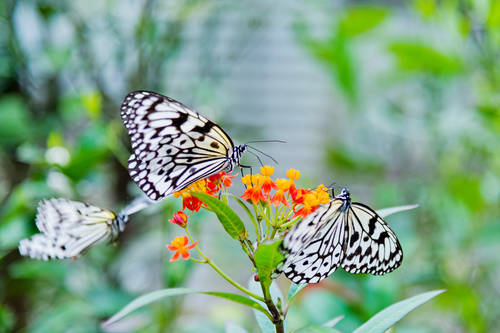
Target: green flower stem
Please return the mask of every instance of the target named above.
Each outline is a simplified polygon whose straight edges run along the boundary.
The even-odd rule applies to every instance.
[[[262,282],[263,281],[260,282],[264,298],[264,302],[266,305],[272,316],[272,321],[275,327],[276,331],[276,333],[284,333],[284,316],[282,315],[277,307],[274,303],[270,294],[270,293],[269,289],[270,285],[266,288]]]
[[[273,240],[278,230],[278,229],[277,227],[273,227],[273,230],[270,236],[270,240]]]
[[[263,208],[261,204],[257,205],[258,210],[260,214],[266,221],[270,226],[272,224],[267,213],[266,212]]]
[[[256,234],[256,239],[259,244],[261,236],[260,232],[259,228],[260,229],[256,219],[252,216],[251,220],[254,226]]]
[[[246,294],[260,301],[265,302],[265,299],[262,297],[253,293],[242,286],[231,278],[220,269],[211,259],[204,255],[200,248],[196,245],[195,247],[199,254],[205,259],[205,263],[209,265],[227,281],[231,284],[236,288]],[[188,236],[192,243],[194,243],[193,239],[190,234],[186,226],[185,230]]]
[[[206,263],[208,262],[204,260],[200,260],[190,257],[189,259],[192,261],[199,263]]]
[[[259,236],[257,239],[257,244],[261,243],[262,238],[263,233],[264,235],[264,231],[262,230],[262,226],[261,222],[262,218],[261,214],[258,211],[258,209],[256,204],[252,203],[252,204],[257,221],[258,222]]]
[[[286,206],[282,205],[284,206],[279,207],[277,213],[276,212],[277,219],[276,224],[279,228],[284,220],[285,221],[286,221],[286,217],[282,216],[287,206]]]
[[[297,217],[288,222],[281,225],[280,227],[282,228],[286,228],[293,225],[299,221],[299,220],[303,218],[299,216],[300,217]]]

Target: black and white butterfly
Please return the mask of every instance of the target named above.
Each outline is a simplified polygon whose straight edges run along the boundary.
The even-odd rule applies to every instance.
[[[284,261],[279,265],[275,275],[282,272],[295,283],[317,283],[331,274],[339,267],[351,273],[367,273],[377,275],[389,273],[401,265],[403,257],[402,248],[395,234],[378,214],[367,206],[361,203],[352,203],[349,191],[344,188],[341,193],[328,203],[321,206],[301,221],[285,236],[281,246],[281,250],[285,257]]]
[[[212,175],[224,170],[232,171],[235,166],[240,166],[241,155],[247,150],[247,144],[235,146],[227,133],[219,126],[198,113],[179,102],[157,93],[145,91],[137,91],[128,94],[121,106],[121,117],[131,139],[132,153],[128,162],[129,173],[133,180],[145,193],[152,200],[160,200],[172,194],[185,188],[196,181]]]
[[[130,215],[149,205],[149,200],[141,198],[134,201],[118,214],[108,210],[84,203],[61,198],[42,199],[37,208],[36,225],[41,233],[35,235],[30,238],[21,240],[19,244],[19,251],[21,255],[44,260],[53,259],[76,258],[96,244],[106,240],[114,241],[123,230]]]

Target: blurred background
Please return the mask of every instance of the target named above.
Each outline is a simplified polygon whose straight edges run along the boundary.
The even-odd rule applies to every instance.
[[[166,221],[182,204],[172,198],[134,216],[116,246],[100,245],[78,260],[43,262],[21,258],[17,250],[19,240],[37,232],[34,221],[38,200],[49,197],[67,197],[117,211],[140,193],[125,168],[130,145],[119,115],[119,106],[127,92],[141,88],[160,92],[187,104],[223,126],[237,143],[260,139],[283,139],[289,143],[257,145],[280,161],[275,174],[281,177],[290,166],[302,171],[301,186],[312,187],[319,183],[348,185],[354,198],[376,208],[418,203],[419,209],[387,218],[403,245],[406,260],[396,272],[381,277],[352,275],[338,271],[323,283],[304,290],[289,312],[289,329],[312,323],[321,324],[338,315],[346,315],[337,327],[346,333],[389,304],[424,291],[444,288],[448,291],[405,317],[393,332],[492,332],[500,329],[500,49],[500,2],[492,0],[338,1],[224,1],[206,0],[176,1],[96,1],[8,0],[0,2],[0,332],[100,332],[99,324],[138,295],[160,288],[182,286],[235,292],[210,270],[187,261],[169,262],[171,255],[164,245],[183,232]],[[205,296],[192,295],[163,301],[137,312],[110,328],[109,332],[223,332],[226,321],[235,322],[252,332],[258,332],[251,310]],[[203,250],[243,285],[251,276],[246,259],[211,214],[196,214],[191,224]],[[247,162],[258,167],[258,161],[246,155]],[[286,290],[287,282],[282,277],[279,284]]]

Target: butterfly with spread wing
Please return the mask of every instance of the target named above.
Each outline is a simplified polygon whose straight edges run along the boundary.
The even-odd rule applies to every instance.
[[[395,234],[388,225],[377,213],[367,206],[361,203],[351,202],[349,191],[345,187],[338,196],[328,203],[321,206],[297,224],[284,238],[280,248],[286,259],[279,265],[274,275],[278,275],[282,272],[295,283],[317,283],[333,273],[339,266],[350,273],[367,273],[377,275],[389,273],[401,265],[403,257],[402,248]]]
[[[150,202],[144,198],[136,199],[118,215],[109,210],[83,203],[62,198],[53,198],[40,201],[37,212],[36,224],[41,233],[35,235],[30,238],[21,240],[19,244],[19,251],[21,255],[43,260],[54,259],[74,258],[78,257],[96,244],[106,240],[114,241],[123,230],[130,215],[146,207]]]
[[[145,91],[136,91],[128,94],[122,104],[121,109],[121,117],[131,139],[132,153],[128,161],[128,167],[130,175],[133,180],[151,200],[160,200],[188,186],[196,181],[210,176],[224,170],[232,171],[235,166],[246,167],[240,164],[240,158],[247,149],[247,144],[235,146],[227,133],[219,126],[198,113],[179,102],[157,93]]]

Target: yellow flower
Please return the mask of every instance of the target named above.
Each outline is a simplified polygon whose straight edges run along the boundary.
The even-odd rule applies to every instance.
[[[328,191],[328,189],[322,184],[320,184],[315,191],[316,196],[320,204],[324,204],[329,202],[330,201],[330,197]]]
[[[320,202],[319,201],[317,197],[314,193],[306,193],[304,197],[304,206],[313,207],[319,205]]]
[[[274,172],[274,167],[273,167],[266,165],[260,168],[260,173],[264,176],[271,176]]]
[[[189,186],[177,192],[174,192],[173,195],[177,198],[184,195],[185,192],[198,192],[205,193],[206,191],[206,179],[202,179],[197,181]]]
[[[243,184],[248,186],[252,184],[252,181],[251,176],[252,175],[248,174],[247,175],[241,178],[241,180]]]
[[[278,178],[277,180],[276,178],[276,184],[277,188],[284,191],[288,191],[291,185],[292,185],[292,181],[287,179],[282,178]]]
[[[299,171],[295,169],[291,168],[292,169],[287,170],[286,174],[288,178],[290,178],[292,181],[297,180],[301,177],[299,176],[301,176]]]
[[[196,246],[198,242],[197,241],[190,245],[188,245],[189,241],[187,236],[183,236],[185,237],[175,237],[171,244],[166,244],[167,248],[171,251],[176,252],[172,258],[171,257],[170,262],[176,261],[181,255],[184,260],[190,259],[190,255],[188,251]]]

